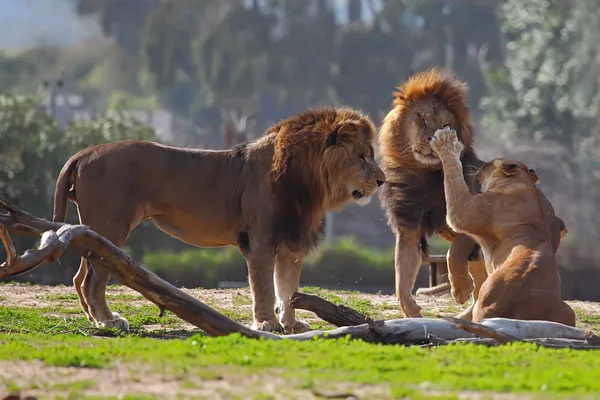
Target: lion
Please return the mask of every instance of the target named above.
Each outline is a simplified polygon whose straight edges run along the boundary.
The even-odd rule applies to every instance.
[[[344,107],[325,107],[307,111],[274,124],[261,137],[228,150],[205,150],[174,147],[148,141],[128,140],[93,146],[76,153],[66,162],[59,175],[55,189],[54,221],[61,222],[66,220],[68,198],[76,203],[80,221],[121,248],[131,231],[144,220],[150,219],[164,232],[190,245],[202,247],[237,246],[246,259],[253,302],[253,329],[281,332],[302,332],[310,329],[306,323],[295,319],[295,310],[288,306],[289,295],[298,290],[302,259],[317,245],[323,233],[325,213],[353,202],[364,206],[386,180],[374,157],[373,142],[376,130],[370,118],[359,111]],[[99,325],[128,330],[128,320],[109,310],[105,297],[106,286],[111,274],[82,257],[80,268],[73,280],[82,308],[90,321]],[[274,310],[275,296],[280,317],[278,322]]]
[[[468,85],[449,72],[434,68],[414,75],[397,88],[392,110],[385,116],[379,134],[379,145],[381,156],[381,166],[386,176],[386,183],[380,192],[380,199],[389,223],[396,235],[395,264],[395,288],[397,297],[404,315],[408,317],[421,317],[420,307],[412,297],[411,293],[419,267],[428,256],[427,239],[435,234],[452,243],[447,255],[449,275],[453,298],[462,305],[485,280],[485,268],[478,254],[475,241],[467,235],[456,234],[445,225],[445,202],[443,190],[443,175],[440,161],[432,152],[428,142],[437,129],[446,126],[455,129],[464,147],[461,157],[464,175],[472,185],[472,174],[484,163],[476,157],[473,147],[473,131],[469,109],[466,104]],[[472,280],[467,271],[471,272]]]
[[[527,320],[544,320],[575,326],[575,314],[571,307],[561,299],[561,281],[555,255],[556,235],[551,234],[537,187],[539,180],[534,170],[519,162],[496,158],[485,164],[478,171],[475,178],[480,188],[480,194],[473,195],[465,181],[460,156],[464,148],[456,131],[446,127],[437,131],[430,142],[431,149],[440,158],[444,173],[444,188],[447,207],[446,223],[456,232],[469,235],[479,243],[483,252],[488,276],[480,289],[472,311],[472,322],[480,322],[484,319],[497,317]],[[564,228],[558,235],[567,233]]]

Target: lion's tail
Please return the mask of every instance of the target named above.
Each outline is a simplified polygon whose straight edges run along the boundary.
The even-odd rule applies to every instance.
[[[71,190],[71,184],[73,173],[78,164],[80,157],[78,153],[69,159],[60,171],[55,188],[53,220],[55,222],[65,222],[67,214],[67,204],[69,198],[74,201],[76,200],[75,193],[75,189]]]

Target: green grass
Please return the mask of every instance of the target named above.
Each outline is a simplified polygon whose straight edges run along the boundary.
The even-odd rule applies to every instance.
[[[494,393],[536,394],[546,397],[600,393],[600,352],[548,349],[521,343],[492,348],[465,344],[428,348],[375,345],[345,339],[334,341],[320,339],[306,342],[253,340],[236,335],[216,338],[209,337],[196,330],[184,329],[184,323],[168,311],[160,318],[158,308],[141,301],[139,296],[121,293],[109,293],[111,308],[128,318],[133,331],[126,335],[115,330],[93,328],[79,309],[78,300],[67,292],[44,295],[48,303],[38,308],[10,306],[0,308],[0,359],[9,362],[38,360],[50,367],[74,367],[78,369],[98,371],[127,367],[130,380],[139,379],[138,374],[154,373],[165,381],[176,381],[181,392],[197,390],[203,383],[228,379],[242,386],[242,377],[261,376],[284,380],[286,388],[308,391],[317,391],[335,384],[360,385],[364,388],[384,387],[388,398],[454,398],[463,391]],[[0,381],[0,391],[34,390],[37,386],[50,393],[66,393],[66,398],[83,398],[97,383],[87,377],[76,381],[59,381],[51,384]],[[341,292],[309,287],[302,290],[352,307],[377,319],[385,307],[378,307],[370,300],[356,292]],[[231,296],[232,309],[227,311],[232,318],[242,317],[247,322],[251,317],[251,299],[247,291],[232,291]],[[577,310],[578,319],[597,332],[600,325],[600,317]],[[247,389],[253,398],[272,398],[262,391],[260,384],[252,383]],[[125,393],[123,398],[151,398],[147,394]],[[202,297],[209,303],[219,306],[218,300]],[[450,314],[456,307],[448,302],[447,308]],[[313,327],[326,325],[311,321]]]
[[[182,341],[164,341],[146,338],[128,337],[105,340],[92,340],[76,335],[0,334],[0,360],[42,360],[48,365],[68,367],[107,368],[117,363],[136,363],[153,366],[160,372],[167,366],[173,374],[220,366],[228,366],[254,373],[285,370],[284,375],[307,381],[348,381],[369,384],[386,383],[396,388],[430,382],[430,388],[443,391],[474,390],[505,392],[554,392],[587,393],[600,392],[600,381],[596,378],[600,365],[600,353],[583,351],[542,349],[530,344],[515,344],[492,348],[473,345],[453,345],[430,349],[411,347],[372,345],[357,341],[341,340],[334,341],[318,340],[307,342],[256,340],[246,339],[236,334],[227,337],[213,338],[197,335]]]

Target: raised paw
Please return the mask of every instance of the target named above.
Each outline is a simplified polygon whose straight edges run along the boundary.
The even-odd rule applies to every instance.
[[[458,155],[461,153],[464,147],[462,143],[458,139],[456,131],[447,127],[436,131],[430,142],[430,146],[434,153],[439,157],[443,154],[446,153]]]
[[[279,322],[275,320],[271,321],[268,320],[260,322],[255,320],[252,326],[252,330],[257,330],[269,332],[283,333],[284,331],[283,327]]]
[[[311,330],[310,325],[306,322],[300,320],[296,320],[294,323],[289,326],[285,326],[284,329],[284,333],[289,334],[294,334],[307,332]]]
[[[113,313],[113,319],[100,324],[103,326],[109,328],[114,328],[119,329],[126,332],[129,331],[129,324],[127,320],[119,315],[118,313],[114,312]]]

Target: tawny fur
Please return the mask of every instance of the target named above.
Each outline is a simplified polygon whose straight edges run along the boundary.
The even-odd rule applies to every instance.
[[[374,159],[373,140],[376,128],[367,116],[349,108],[328,107],[305,112],[275,124],[260,138],[225,151],[177,148],[152,142],[131,140],[99,145],[80,151],[67,161],[58,178],[55,195],[54,221],[65,221],[68,197],[77,203],[80,221],[119,246],[123,246],[130,232],[142,221],[149,218],[164,232],[191,245],[205,247],[238,246],[247,261],[253,299],[254,329],[296,332],[308,329],[307,325],[295,319],[295,314],[288,304],[289,295],[298,289],[302,260],[308,251],[317,244],[323,230],[323,218],[326,211],[338,209],[353,200],[360,204],[365,204],[386,178]],[[109,274],[82,259],[81,267],[74,279],[81,305],[92,322],[127,329],[127,321],[109,310],[104,296]],[[280,313],[280,322],[275,318],[274,309],[275,295]]]
[[[545,320],[575,326],[575,313],[561,298],[561,282],[555,255],[561,235],[567,233],[564,224],[558,226],[558,238],[551,233],[537,185],[539,181],[537,175],[523,163],[497,158],[481,167],[476,177],[482,193],[475,195],[471,193],[464,179],[459,155],[463,148],[455,132],[449,129],[437,131],[430,145],[443,164],[445,193],[447,204],[447,223],[453,230],[473,237],[480,245],[484,255],[488,277],[481,287],[473,307],[472,318],[473,322],[480,322],[484,319],[498,317],[531,320]]]

